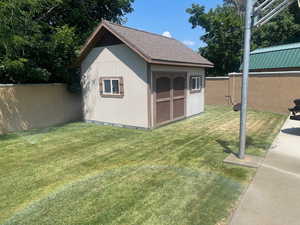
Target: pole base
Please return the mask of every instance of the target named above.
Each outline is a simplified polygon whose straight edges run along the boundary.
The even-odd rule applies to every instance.
[[[235,154],[230,154],[230,155],[222,161],[225,163],[246,167],[254,168],[258,168],[262,165],[264,158],[256,156],[249,155],[245,155],[245,158],[243,159],[238,158]]]

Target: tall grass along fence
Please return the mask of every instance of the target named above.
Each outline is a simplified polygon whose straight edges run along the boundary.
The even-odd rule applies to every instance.
[[[250,73],[249,82],[249,106],[253,109],[264,111],[268,111],[283,114],[288,114],[288,108],[293,106],[293,100],[299,98],[300,98],[300,71],[284,71],[280,72],[254,72]],[[241,73],[232,73],[227,77],[207,77],[206,82],[206,97],[205,95],[206,104],[217,105],[232,105],[240,102],[242,75]]]
[[[82,102],[80,94],[74,94],[69,92],[65,84],[32,84],[20,85],[0,84],[0,135],[6,133],[37,128],[42,128],[65,123],[72,121],[81,120],[82,116]]]

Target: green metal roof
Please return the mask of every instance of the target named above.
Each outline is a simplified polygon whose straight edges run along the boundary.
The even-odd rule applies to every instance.
[[[296,43],[292,44],[284,45],[270,47],[268,48],[264,48],[258,49],[252,52],[251,51],[250,64],[250,70],[263,69],[287,68],[294,68],[299,67],[300,69],[300,43]]]

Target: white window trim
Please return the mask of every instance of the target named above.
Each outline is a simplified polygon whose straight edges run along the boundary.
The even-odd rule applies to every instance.
[[[191,79],[192,81],[190,85],[191,85],[190,90],[193,92],[201,92],[203,84],[203,75],[199,74],[191,74],[190,77],[191,75]],[[192,85],[193,80],[195,80],[196,84],[196,88],[193,88]],[[197,87],[198,85],[198,89]]]
[[[120,84],[120,79],[116,78],[107,78],[109,79],[104,78],[102,81],[103,90],[103,94],[106,95],[114,95],[118,96],[121,95]],[[113,93],[113,81],[118,81],[118,87],[119,93]],[[111,91],[110,92],[106,92],[105,89],[105,81],[107,80],[111,81],[110,82]]]

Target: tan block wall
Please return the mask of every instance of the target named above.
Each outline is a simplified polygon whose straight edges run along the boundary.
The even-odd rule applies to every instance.
[[[276,113],[285,114],[289,114],[288,108],[293,106],[293,100],[299,98],[300,98],[300,74],[294,73],[296,74],[291,73],[287,74],[275,74],[277,75],[268,74],[250,75],[249,82],[249,107],[256,110],[264,111],[268,111]],[[237,76],[230,76],[229,81],[223,80],[213,80],[207,79],[207,83],[206,94],[207,104],[218,105],[225,105],[229,103],[225,96],[228,95],[232,96],[233,103],[240,103],[242,77],[239,75]]]
[[[82,111],[81,96],[69,92],[64,84],[39,84],[35,85],[0,85],[0,134],[36,128],[43,128],[72,121],[81,120],[82,116]]]
[[[289,114],[288,108],[294,106],[293,100],[299,98],[300,98],[300,75],[294,74],[289,75],[280,75],[282,76],[274,75],[262,75],[250,76],[249,83],[249,107],[258,110],[264,111],[268,111],[283,114]],[[231,90],[231,94],[233,97],[234,102],[240,102],[241,88],[242,76],[236,77],[231,77],[230,82],[232,87]]]
[[[209,105],[229,105],[228,97],[227,99],[226,96],[229,96],[229,77],[225,77],[223,78],[206,78],[206,86],[205,99],[205,103]]]

